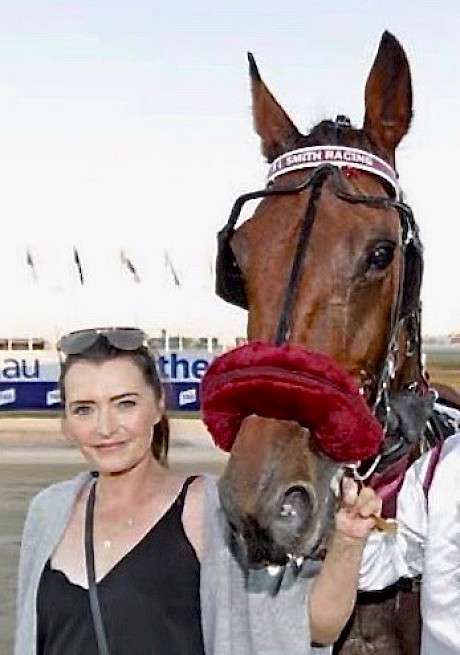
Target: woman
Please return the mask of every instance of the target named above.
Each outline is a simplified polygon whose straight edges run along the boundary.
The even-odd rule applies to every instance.
[[[309,654],[311,642],[332,643],[346,622],[354,604],[361,553],[374,521],[371,515],[380,512],[380,502],[369,489],[358,494],[353,483],[345,484],[343,506],[336,518],[336,529],[320,572],[315,579],[285,575],[274,594],[269,571],[259,572],[254,580],[241,569],[226,544],[227,525],[219,509],[215,479],[205,476],[186,478],[164,466],[168,442],[163,393],[154,361],[140,329],[116,329],[83,330],[63,337],[59,346],[66,358],[62,365],[61,388],[65,409],[62,428],[67,438],[76,443],[96,475],[85,474],[47,488],[32,500],[25,526],[20,561],[15,655],[89,655],[101,653],[140,655],[196,655]],[[94,562],[96,587],[91,586],[91,567]]]

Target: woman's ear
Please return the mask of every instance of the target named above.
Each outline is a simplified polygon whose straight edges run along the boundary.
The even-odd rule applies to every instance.
[[[160,418],[165,414],[166,408],[166,403],[164,394],[163,394],[159,401],[158,405],[160,413]]]

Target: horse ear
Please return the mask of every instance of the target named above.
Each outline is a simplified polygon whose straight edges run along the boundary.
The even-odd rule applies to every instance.
[[[367,80],[365,90],[365,115],[363,128],[370,140],[394,158],[394,151],[401,140],[408,131],[412,117],[412,89],[410,68],[405,52],[396,38],[386,30],[382,36],[377,54]]]
[[[298,139],[301,135],[289,117],[265,85],[261,77],[253,55],[248,52],[249,67],[253,105],[252,109],[255,130],[261,139],[261,150],[269,163],[289,149],[294,147]]]

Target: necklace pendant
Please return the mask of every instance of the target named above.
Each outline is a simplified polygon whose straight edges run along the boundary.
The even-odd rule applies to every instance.
[[[110,549],[112,545],[112,544],[111,540],[107,539],[105,541],[104,539],[103,545],[105,549]]]

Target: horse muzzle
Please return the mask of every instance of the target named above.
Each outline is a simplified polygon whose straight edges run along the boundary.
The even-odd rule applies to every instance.
[[[312,556],[329,528],[335,505],[335,498],[330,487],[330,483],[338,468],[337,464],[316,450],[310,439],[310,431],[293,421],[281,421],[252,415],[244,419],[234,444],[225,470],[219,482],[220,503],[231,528],[231,540],[238,559],[248,567],[260,567],[269,563],[283,564],[291,557]]]
[[[330,493],[320,498],[311,483],[297,481],[281,489],[272,495],[262,494],[257,510],[253,512],[246,511],[238,501],[240,497],[229,489],[227,480],[224,475],[220,482],[219,489],[221,506],[228,520],[231,547],[234,554],[244,568],[259,568],[269,565],[282,565],[294,559],[316,558],[330,527],[335,507],[335,497]]]

